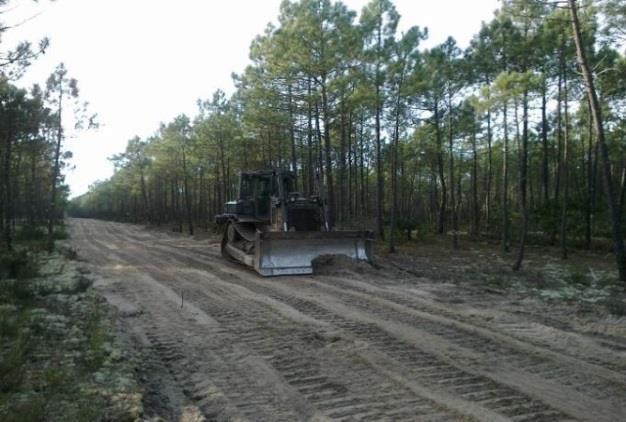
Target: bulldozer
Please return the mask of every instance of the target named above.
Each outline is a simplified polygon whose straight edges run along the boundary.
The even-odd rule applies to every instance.
[[[254,269],[262,276],[313,274],[313,259],[323,255],[344,255],[357,260],[371,262],[371,247],[373,236],[371,231],[330,231],[325,204],[320,196],[306,197],[301,193],[294,190],[295,173],[285,170],[272,169],[266,170],[242,172],[239,178],[239,187],[237,199],[226,202],[224,206],[224,213],[215,216],[216,223],[224,227],[221,248],[222,255]]]

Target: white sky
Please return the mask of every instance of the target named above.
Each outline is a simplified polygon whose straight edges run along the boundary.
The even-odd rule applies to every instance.
[[[92,112],[99,113],[100,130],[80,133],[67,141],[66,148],[74,153],[73,164],[75,169],[66,171],[73,197],[86,192],[90,183],[110,177],[114,169],[106,157],[124,150],[127,140],[135,136],[146,137],[154,133],[161,122],[168,122],[181,112],[193,116],[196,112],[196,99],[207,99],[219,87],[229,94],[234,90],[230,74],[241,72],[248,62],[248,48],[253,38],[264,30],[268,22],[277,22],[280,0],[68,0],[47,1],[13,0],[8,7],[10,11],[1,16],[5,24],[13,25],[32,18],[4,35],[1,46],[4,51],[20,40],[36,41],[47,35],[52,42],[47,53],[36,61],[17,85],[30,87],[34,83],[43,84],[59,62],[64,62],[70,75],[78,80],[82,99],[90,102]],[[463,48],[480,28],[481,21],[489,21],[498,5],[497,0],[395,0],[394,4],[401,15],[400,32],[415,24],[429,29],[429,39],[423,46],[432,46],[442,42],[451,34]],[[360,11],[368,0],[344,0],[350,9]]]

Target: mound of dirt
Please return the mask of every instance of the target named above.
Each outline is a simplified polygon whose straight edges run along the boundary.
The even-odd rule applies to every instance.
[[[331,254],[318,256],[312,263],[314,274],[325,275],[335,275],[366,274],[374,272],[375,268],[367,262],[363,261],[358,261],[345,255],[332,255]]]

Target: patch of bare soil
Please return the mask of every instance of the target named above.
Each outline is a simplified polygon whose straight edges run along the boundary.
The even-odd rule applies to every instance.
[[[73,244],[98,278],[97,287],[117,311],[121,327],[145,361],[140,373],[145,387],[145,419],[189,420],[422,420],[557,421],[562,420],[623,421],[626,410],[626,337],[621,332],[626,322],[610,313],[575,312],[576,320],[564,311],[570,303],[511,287],[517,276],[505,271],[506,263],[498,264],[498,255],[483,255],[497,268],[486,277],[501,277],[503,284],[487,283],[472,251],[462,256],[443,249],[377,258],[378,269],[340,257],[321,257],[314,276],[262,278],[249,269],[222,259],[217,243],[120,224],[89,220],[70,220]]]

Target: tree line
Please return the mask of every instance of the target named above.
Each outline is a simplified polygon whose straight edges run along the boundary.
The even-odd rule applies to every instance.
[[[16,238],[20,240],[45,239],[48,250],[54,246],[55,226],[62,222],[70,190],[64,181],[63,170],[72,154],[64,148],[65,128],[68,118],[77,128],[95,125],[95,116],[87,116],[87,105],[79,102],[77,81],[69,76],[64,64],[59,64],[42,86],[37,84],[28,89],[18,87],[17,83],[34,60],[48,49],[49,40],[45,38],[35,44],[29,41],[20,42],[13,50],[0,49],[0,253],[13,251]],[[0,13],[6,11],[10,4],[9,0],[0,0]],[[10,25],[0,24],[0,37],[10,29]]]
[[[428,233],[449,234],[453,247],[458,247],[459,237],[497,239],[505,252],[516,246],[515,270],[522,266],[525,247],[530,241],[558,245],[564,259],[572,247],[594,248],[599,238],[612,238],[621,278],[626,279],[621,222],[626,194],[626,158],[624,151],[626,88],[626,59],[619,49],[626,33],[626,4],[623,0],[575,1],[504,0],[490,21],[485,22],[466,48],[461,48],[452,37],[429,49],[420,45],[428,36],[427,29],[414,26],[403,32],[398,31],[400,16],[391,0],[371,0],[358,14],[339,1],[323,0],[283,1],[277,25],[270,25],[250,43],[250,65],[234,76],[235,92],[229,96],[219,89],[210,99],[198,101],[198,113],[192,117],[181,115],[159,127],[152,137],[130,139],[125,152],[112,157],[116,173],[108,180],[96,183],[70,206],[74,215],[174,226],[192,233],[200,226],[205,230],[226,201],[235,197],[239,171],[278,167],[295,172],[297,191],[322,197],[327,203],[329,224],[337,228],[373,228],[393,253],[400,236]]]

